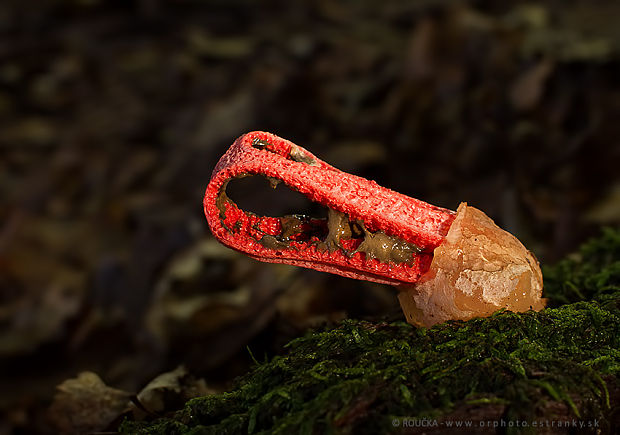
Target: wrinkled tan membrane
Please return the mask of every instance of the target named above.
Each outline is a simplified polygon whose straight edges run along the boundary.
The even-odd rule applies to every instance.
[[[541,270],[535,257],[514,236],[498,227],[489,217],[479,210],[461,202],[454,220],[443,243],[435,249],[430,269],[415,286],[404,286],[400,288],[399,301],[409,323],[420,326],[429,326],[451,319],[465,320],[475,317],[487,316],[501,308],[517,312],[543,309],[546,301],[541,298],[543,283]]]

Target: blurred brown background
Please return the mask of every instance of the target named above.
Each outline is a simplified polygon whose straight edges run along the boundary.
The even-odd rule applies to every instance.
[[[253,364],[249,350],[259,360],[282,351],[282,345],[314,325],[343,318],[401,318],[392,288],[301,269],[258,263],[219,245],[210,235],[202,210],[202,197],[214,164],[236,137],[250,130],[267,130],[298,143],[333,165],[427,202],[453,209],[463,200],[487,212],[501,226],[516,234],[545,263],[555,262],[603,225],[620,222],[620,3],[613,1],[549,1],[537,2],[361,0],[282,1],[44,0],[5,0],[0,7],[0,433],[55,433],[47,411],[56,385],[84,370],[94,371],[109,385],[134,393],[155,376],[183,364],[211,390],[222,390]],[[237,202],[262,205],[275,213],[306,205],[254,186],[238,191]]]

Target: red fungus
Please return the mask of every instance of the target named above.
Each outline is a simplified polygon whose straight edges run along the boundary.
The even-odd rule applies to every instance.
[[[216,165],[204,198],[204,210],[212,232],[221,243],[261,261],[290,264],[349,277],[395,285],[401,292],[399,299],[409,323],[429,325],[449,319],[463,319],[489,314],[501,307],[521,311],[529,308],[540,309],[545,305],[541,300],[542,276],[536,260],[512,235],[500,229],[483,213],[462,203],[457,212],[434,206],[383,187],[372,181],[340,171],[293,143],[266,132],[251,132],[238,138]],[[315,202],[328,208],[328,219],[321,219],[295,215],[280,217],[259,216],[242,210],[226,195],[226,187],[230,179],[260,174],[275,184],[281,182]]]

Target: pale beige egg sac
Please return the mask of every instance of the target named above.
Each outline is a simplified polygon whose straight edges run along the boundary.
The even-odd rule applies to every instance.
[[[399,300],[408,322],[420,326],[430,326],[448,320],[465,320],[475,317],[485,317],[502,308],[518,313],[532,309],[537,311],[544,308],[546,301],[541,298],[543,285],[542,275],[538,262],[532,253],[526,249],[516,237],[500,228],[482,211],[461,203],[457,211],[457,215],[444,240],[434,251],[434,256],[430,268],[414,286],[400,286]]]

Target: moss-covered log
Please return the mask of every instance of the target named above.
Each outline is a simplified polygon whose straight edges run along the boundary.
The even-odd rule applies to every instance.
[[[543,432],[567,431],[580,424],[593,431],[611,432],[618,414],[620,354],[620,231],[608,229],[600,237],[585,244],[578,253],[554,266],[545,269],[545,291],[552,307],[539,312],[518,313],[500,312],[488,318],[443,324],[429,329],[417,329],[405,323],[373,323],[348,319],[335,327],[311,332],[289,343],[287,353],[255,367],[253,371],[239,380],[233,391],[192,400],[171,418],[148,423],[126,422],[121,429],[126,433],[162,434],[207,433],[315,433],[319,432],[370,433],[410,430],[431,433],[449,432],[458,421],[469,421],[478,432],[495,431],[488,423],[503,425],[509,431],[540,432],[532,424],[543,425]]]

